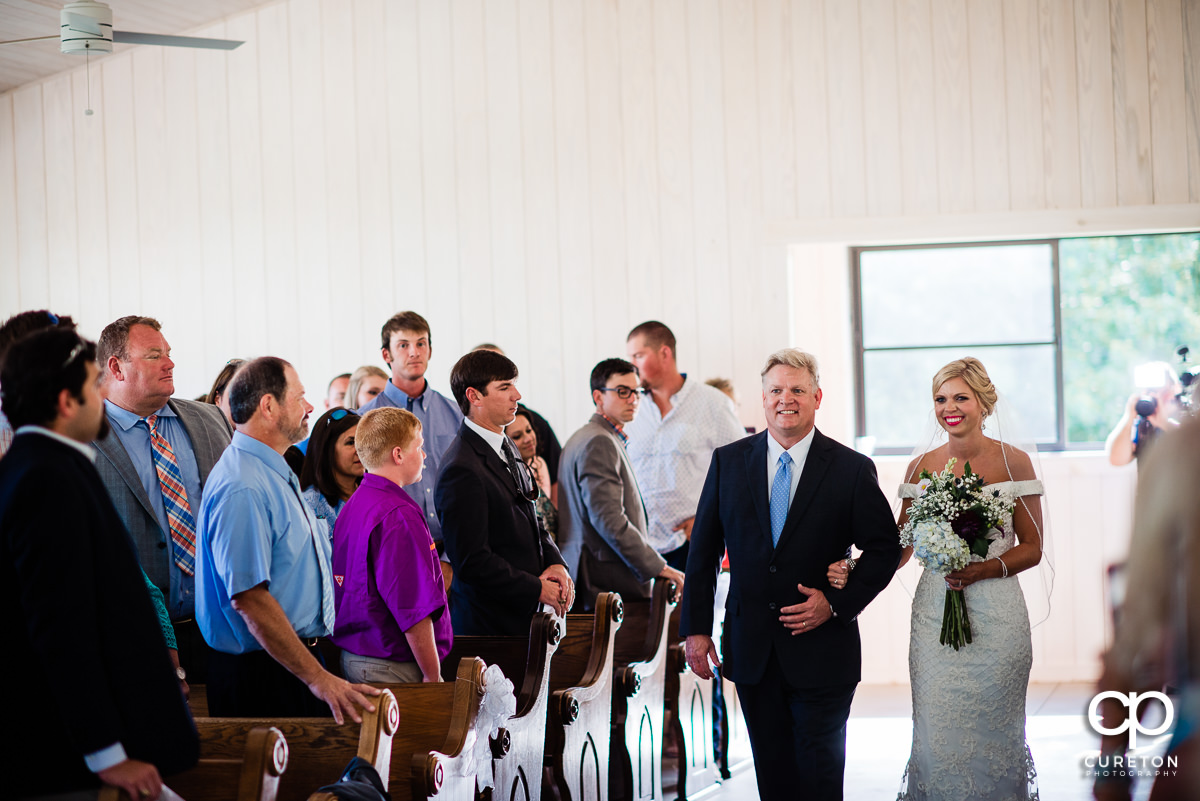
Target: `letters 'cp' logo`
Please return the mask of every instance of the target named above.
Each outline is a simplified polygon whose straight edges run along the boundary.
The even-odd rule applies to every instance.
[[[1088,710],[1089,723],[1094,730],[1103,735],[1116,735],[1129,730],[1129,750],[1135,749],[1138,733],[1150,736],[1160,735],[1167,731],[1173,721],[1174,715],[1173,704],[1165,694],[1155,691],[1143,693],[1131,693],[1125,694],[1114,691],[1106,691],[1095,696],[1090,703]],[[1165,711],[1164,720],[1158,727],[1150,729],[1143,726],[1137,715],[1137,710],[1141,703],[1148,699],[1157,699],[1163,704]],[[1105,727],[1098,711],[1099,703],[1110,698],[1118,702],[1128,709],[1128,714],[1125,720],[1117,726],[1112,728]]]

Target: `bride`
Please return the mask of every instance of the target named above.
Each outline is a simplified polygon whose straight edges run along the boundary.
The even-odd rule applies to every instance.
[[[1006,799],[1038,799],[1035,768],[1025,738],[1025,703],[1032,658],[1029,612],[1016,574],[1038,565],[1042,558],[1041,482],[1037,480],[1030,454],[990,436],[985,425],[997,406],[998,395],[983,365],[975,358],[964,358],[950,363],[937,372],[932,381],[934,416],[947,441],[918,451],[898,492],[903,503],[898,524],[905,525],[910,504],[924,490],[914,481],[924,469],[936,475],[954,458],[953,472],[961,476],[967,463],[988,485],[1009,495],[1015,503],[1013,515],[1002,523],[1002,535],[990,544],[986,559],[972,555],[972,563],[943,577],[928,571],[922,572],[913,602],[909,661],[914,721],[912,748],[899,796],[900,801],[923,799]],[[946,589],[964,594],[974,640],[958,651],[939,643]],[[844,587],[855,562],[843,560],[830,565],[828,577],[834,587]],[[900,566],[912,556],[912,547],[905,547]]]

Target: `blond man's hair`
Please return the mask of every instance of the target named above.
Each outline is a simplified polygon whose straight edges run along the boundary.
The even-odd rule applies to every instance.
[[[813,391],[820,389],[820,377],[817,359],[814,355],[795,348],[786,348],[775,352],[769,356],[760,374],[764,384],[767,375],[774,367],[781,366],[788,367],[809,372],[812,382]]]
[[[408,448],[422,428],[420,421],[414,414],[406,410],[392,407],[381,407],[369,411],[359,423],[355,436],[355,447],[360,460],[368,470],[375,470],[390,462],[390,454],[395,447]]]

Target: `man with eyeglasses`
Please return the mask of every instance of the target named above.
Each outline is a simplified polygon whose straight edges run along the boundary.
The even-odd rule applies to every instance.
[[[103,785],[119,787],[133,798],[157,798],[163,777],[194,765],[199,742],[173,671],[167,648],[130,541],[93,464],[96,455],[88,443],[102,434],[107,423],[100,394],[95,346],[69,330],[54,328],[24,336],[9,348],[0,369],[4,411],[17,430],[11,449],[0,463],[0,612],[6,620],[6,662],[0,697],[7,720],[20,722],[6,747],[5,797],[78,797]],[[83,684],[79,693],[62,691]]]
[[[475,350],[463,356],[453,367],[449,383],[465,419],[445,455],[436,483],[435,502],[455,576],[449,592],[454,635],[528,635],[532,618],[542,603],[562,615],[573,606],[575,589],[559,550],[539,522],[532,502],[538,497],[534,479],[503,429],[514,420],[521,395],[515,385],[517,366],[505,356],[490,350]]]
[[[103,329],[97,347],[110,433],[93,443],[98,451],[97,470],[133,540],[145,572],[164,595],[178,644],[178,678],[205,684],[209,651],[195,623],[195,558],[196,522],[207,478],[233,436],[228,422],[217,406],[173,397],[175,390],[171,349],[156,318],[133,315],[117,319]]]
[[[692,526],[713,450],[746,436],[730,400],[723,392],[679,372],[676,360],[676,340],[670,329],[659,321],[648,321],[634,328],[627,337],[627,351],[631,362],[637,367],[647,395],[640,412],[627,428],[629,456],[640,484],[649,520],[648,540],[673,568],[685,570]]]
[[[642,394],[636,367],[623,359],[611,358],[597,364],[591,374],[590,384],[595,411],[588,423],[568,438],[560,462],[560,544],[575,583],[582,610],[591,611],[599,592],[616,591],[625,599],[650,598],[653,578],[658,577],[673,581],[682,589],[684,575],[672,566],[646,541],[647,521],[640,489],[625,449],[628,438],[623,428],[636,417]]]

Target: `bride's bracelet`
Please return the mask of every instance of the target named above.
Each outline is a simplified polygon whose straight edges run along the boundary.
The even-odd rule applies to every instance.
[[[1008,578],[1009,572],[1006,563],[998,556],[993,558],[1001,564],[1002,570],[1002,578]]]

